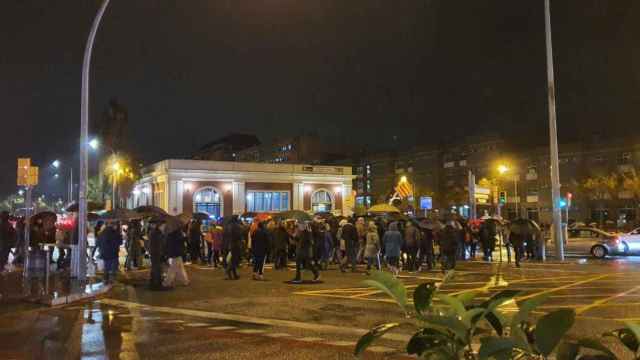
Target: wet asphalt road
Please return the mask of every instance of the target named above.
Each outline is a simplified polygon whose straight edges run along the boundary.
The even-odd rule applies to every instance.
[[[293,277],[295,272],[266,270],[267,281],[257,282],[249,279],[249,268],[242,266],[240,281],[225,281],[221,269],[189,265],[188,270],[192,281],[191,285],[164,292],[151,292],[145,287],[146,270],[122,274],[120,284],[106,297],[92,302],[51,309],[16,309],[0,316],[0,359],[61,359],[65,358],[114,359],[257,359],[350,359],[355,342],[364,330],[384,322],[402,320],[399,308],[381,293],[361,285],[366,276],[363,272],[342,274],[334,269],[324,272],[320,284],[289,285],[284,282]],[[592,336],[621,326],[622,321],[640,321],[640,258],[623,258],[600,261],[574,258],[565,263],[525,263],[521,269],[508,264],[488,264],[480,262],[460,262],[454,280],[442,290],[453,295],[462,291],[484,287],[489,280],[494,286],[478,299],[486,298],[505,287],[522,290],[519,300],[547,292],[551,299],[539,309],[537,315],[560,308],[574,308],[579,316],[573,331],[573,335]],[[365,358],[403,358],[403,344],[414,328],[406,324],[391,338],[382,340]],[[419,283],[441,279],[441,272],[402,273],[401,278],[411,292]]]

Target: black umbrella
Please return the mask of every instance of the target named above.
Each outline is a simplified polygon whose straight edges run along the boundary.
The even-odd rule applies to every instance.
[[[98,213],[100,220],[111,221],[117,220],[118,221],[128,221],[136,219],[141,219],[142,215],[128,209],[118,208],[118,209],[106,211]]]
[[[55,222],[57,221],[57,214],[54,213],[49,211],[43,211],[31,217],[30,221],[33,223],[38,222],[36,221],[41,220],[44,222],[48,220]]]
[[[100,210],[104,209],[104,204],[88,201],[87,204],[87,210],[91,212],[99,211]],[[79,210],[79,205],[77,202],[73,202],[65,208],[66,213],[67,212],[78,212]]]
[[[515,234],[522,235],[533,234],[540,231],[540,227],[538,225],[535,221],[528,219],[519,218],[511,222],[510,227],[510,232]]]
[[[198,213],[193,213],[191,217],[195,220],[202,221],[210,220],[211,219],[209,214],[204,213],[200,212],[196,212]]]
[[[168,215],[168,213],[164,210],[163,209],[156,206],[150,205],[143,205],[145,206],[140,206],[134,209],[134,212],[141,214],[146,217],[152,217],[157,215],[164,216]]]
[[[289,219],[296,220],[300,222],[311,221],[312,217],[307,213],[303,211],[297,210],[291,210],[289,211],[285,211],[274,215],[274,218],[284,220]]]
[[[256,212],[244,212],[240,217],[245,219],[249,219],[253,218],[259,214]]]

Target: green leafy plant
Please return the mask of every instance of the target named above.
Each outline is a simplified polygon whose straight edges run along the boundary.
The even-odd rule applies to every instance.
[[[421,359],[498,359],[546,359],[556,351],[570,354],[577,348],[576,357],[581,347],[587,347],[587,343],[575,343],[561,342],[575,321],[575,312],[569,309],[555,311],[543,316],[535,323],[530,321],[530,313],[547,299],[547,295],[542,295],[528,299],[518,304],[517,312],[510,318],[502,308],[515,305],[515,297],[521,293],[516,290],[504,290],[497,293],[487,300],[479,304],[474,301],[482,291],[467,291],[454,296],[441,293],[440,288],[455,275],[450,271],[440,283],[432,282],[419,285],[413,293],[413,309],[410,308],[406,289],[402,283],[390,274],[382,272],[374,272],[370,280],[364,283],[386,293],[400,306],[406,317],[417,329],[407,344],[407,353],[417,356]],[[361,338],[355,349],[355,356],[361,355],[368,346],[388,332],[399,327],[402,323],[390,323],[377,326]]]

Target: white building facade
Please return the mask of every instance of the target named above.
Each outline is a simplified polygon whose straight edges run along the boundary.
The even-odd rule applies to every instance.
[[[310,213],[325,212],[348,216],[352,214],[354,203],[352,191],[353,176],[351,167],[339,166],[323,166],[296,164],[278,164],[214,161],[186,160],[163,160],[144,169],[142,178],[136,183],[128,202],[130,208],[145,205],[157,206],[174,215],[185,213],[201,212],[209,214],[213,218],[242,214],[247,212],[274,213],[290,210],[302,210]]]

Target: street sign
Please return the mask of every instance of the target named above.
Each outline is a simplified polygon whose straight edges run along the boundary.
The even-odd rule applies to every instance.
[[[425,210],[431,210],[433,206],[433,204],[432,197],[428,196],[423,196],[421,197],[420,198],[420,209]]]

